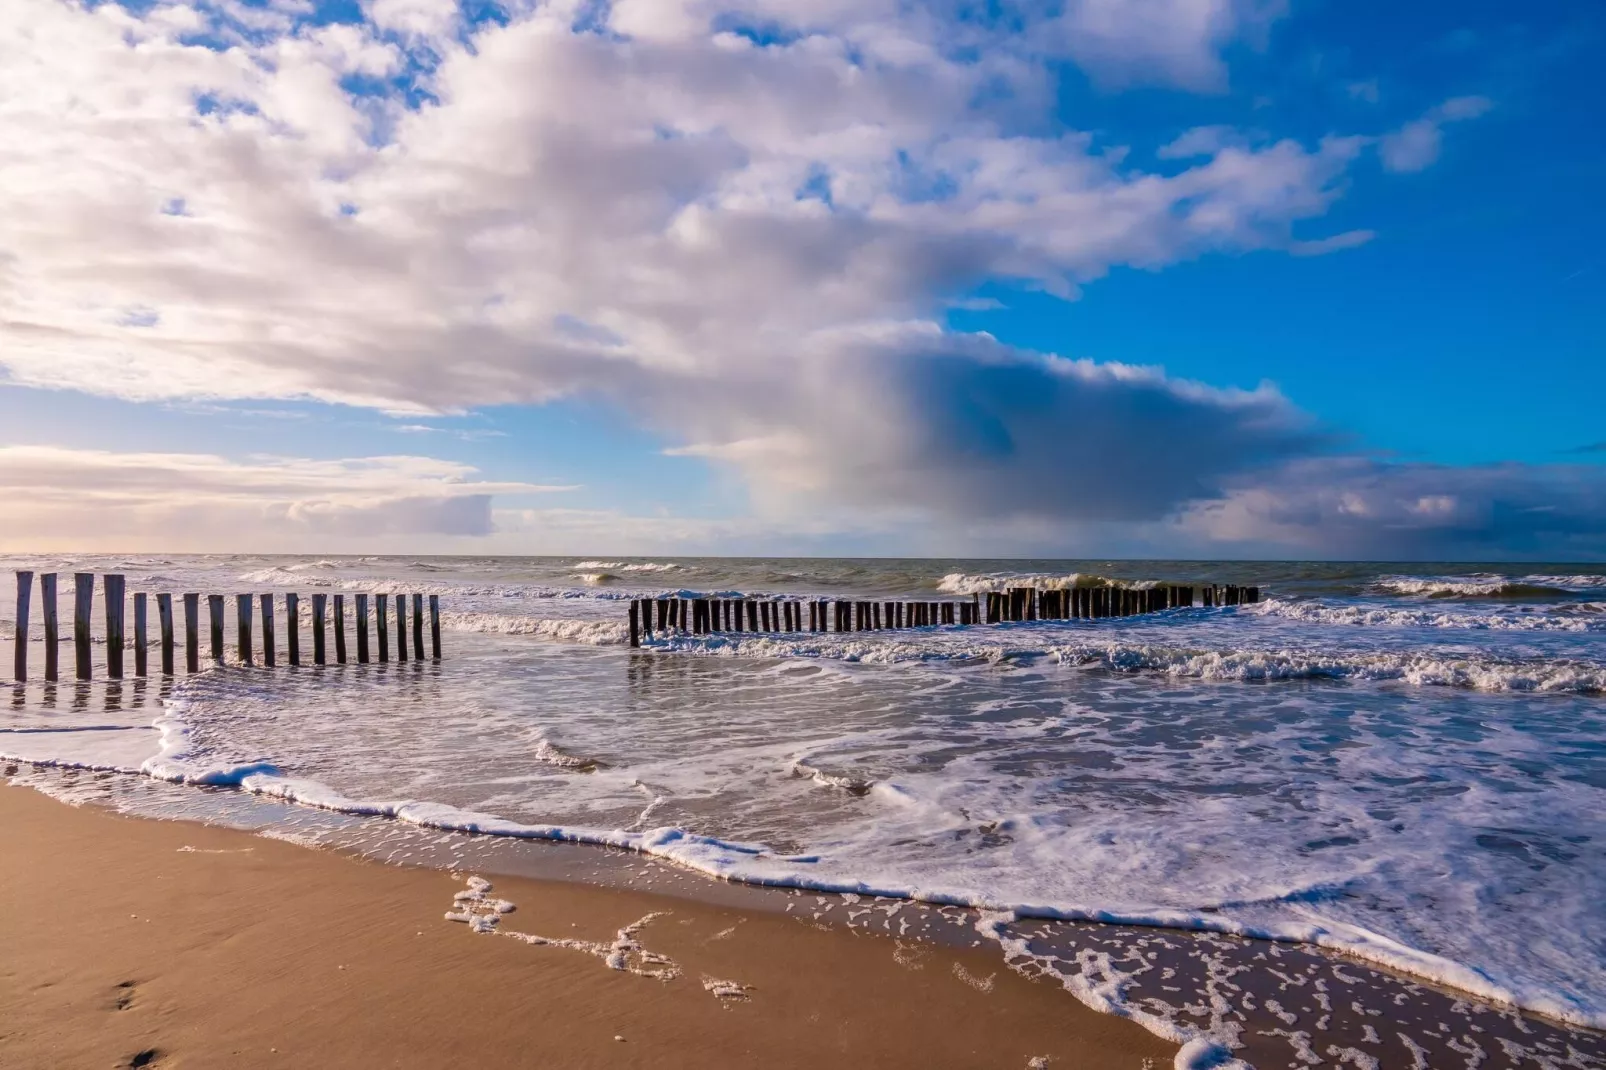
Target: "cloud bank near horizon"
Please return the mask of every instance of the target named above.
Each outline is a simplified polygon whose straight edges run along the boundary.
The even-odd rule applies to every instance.
[[[739,472],[760,516],[784,527],[804,515],[866,516],[882,528],[983,514],[1015,527],[1024,546],[1066,524],[1122,524],[1181,545],[1277,544],[1315,553],[1391,544],[1588,546],[1605,513],[1593,469],[1492,471],[1385,464],[1342,455],[1342,443],[1269,386],[1246,392],[1179,380],[1154,369],[1037,354],[943,326],[945,310],[983,284],[1000,281],[1069,298],[1117,267],[1159,269],[1206,255],[1263,250],[1315,256],[1366,242],[1370,231],[1321,232],[1319,222],[1364,157],[1400,172],[1431,166],[1449,124],[1474,120],[1490,102],[1456,97],[1395,132],[1334,133],[1309,143],[1204,126],[1156,149],[1155,167],[1134,165],[1132,148],[1056,120],[1053,66],[1069,61],[1112,90],[1143,84],[1214,93],[1227,84],[1226,49],[1258,47],[1286,8],[1258,0],[1092,0],[1018,4],[988,15],[962,3],[879,0],[634,0],[513,3],[474,23],[450,0],[369,0],[358,22],[330,22],[303,2],[97,4],[17,0],[17,32],[0,41],[0,365],[10,383],[130,399],[306,399],[421,415],[583,396],[610,404],[686,453]],[[245,481],[239,498],[196,490],[219,518],[254,509],[291,533],[337,535],[354,515],[399,534],[484,537],[496,526],[490,496],[521,490],[439,491],[473,473],[410,471],[425,491],[391,490],[383,505],[317,508],[317,487],[253,490],[261,465],[218,461],[207,474]],[[138,506],[151,531],[178,520],[176,501]],[[179,479],[192,461],[138,459]],[[93,479],[62,454],[60,479]]]

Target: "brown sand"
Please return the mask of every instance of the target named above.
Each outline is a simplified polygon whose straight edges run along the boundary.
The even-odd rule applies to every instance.
[[[504,929],[608,943],[618,930],[653,911],[670,911],[640,930],[641,945],[678,963],[683,975],[668,983],[618,971],[586,952],[480,934],[443,919],[463,881],[443,872],[389,867],[225,829],[68,807],[25,788],[0,786],[0,1066],[15,1068],[211,1067],[794,1066],[1023,1066],[1042,1055],[1051,1067],[1132,1069],[1169,1066],[1175,1050],[1130,1023],[1087,1010],[1054,986],[1032,983],[1002,968],[995,950],[959,951],[814,926],[789,917],[569,884],[499,877],[493,894],[517,903]],[[751,985],[747,1001],[722,1002],[703,987],[707,977]]]

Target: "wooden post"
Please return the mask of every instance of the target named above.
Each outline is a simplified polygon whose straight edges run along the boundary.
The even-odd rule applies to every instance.
[[[45,662],[44,677],[47,682],[54,682],[58,679],[59,645],[59,626],[57,612],[57,573],[44,573],[40,577],[41,609],[45,635]]]
[[[109,574],[103,578],[103,595],[106,624],[106,662],[108,679],[122,679],[125,642],[125,581],[123,575]]]
[[[174,676],[174,628],[172,604],[172,597],[170,593],[159,593],[156,597],[161,649],[161,674],[166,677]]]
[[[76,679],[89,680],[92,673],[90,624],[95,578],[93,573],[76,573],[75,579],[74,634]]]
[[[398,593],[395,597],[396,649],[396,661],[401,662],[407,661],[407,618],[406,595]]]
[[[253,600],[251,594],[236,595],[237,639],[237,655],[241,664],[247,666],[254,665],[253,643],[252,638]]]
[[[347,664],[347,651],[345,621],[345,599],[343,594],[334,594],[333,601],[334,635],[336,664]]]
[[[413,593],[412,598],[413,651],[415,659],[420,661],[424,660],[423,622],[423,597],[421,593]]]
[[[146,677],[148,673],[147,593],[137,591],[134,595],[134,625],[135,639],[134,648],[136,677]]]
[[[262,628],[263,663],[265,667],[271,669],[276,667],[276,648],[274,606],[274,596],[270,593],[260,594],[259,600]]]
[[[629,614],[629,640],[631,648],[640,648],[639,616],[639,604],[637,600],[631,600]]]
[[[375,594],[376,643],[376,649],[379,663],[384,664],[389,662],[388,619],[388,594]]]
[[[315,666],[324,666],[326,662],[326,629],[327,595],[322,593],[314,593],[312,597],[313,639],[313,658]]]
[[[359,592],[355,597],[355,616],[357,663],[366,664],[370,661],[369,653],[368,630],[368,594]]]
[[[224,600],[222,595],[208,595],[211,659],[214,663],[221,664],[224,656]]]
[[[293,591],[285,594],[286,613],[287,654],[290,667],[297,667],[301,665],[299,638],[299,595]]]
[[[186,673],[193,674],[199,672],[199,595],[195,593],[186,593],[183,597],[185,616],[186,644]]]
[[[439,605],[439,594],[430,594],[429,599],[430,623],[431,632],[432,660],[439,661],[442,657]],[[648,607],[644,600],[643,609]]]
[[[16,573],[17,589],[17,605],[14,647],[14,679],[20,683],[27,679],[27,666],[29,615],[32,588],[33,572],[19,569]]]

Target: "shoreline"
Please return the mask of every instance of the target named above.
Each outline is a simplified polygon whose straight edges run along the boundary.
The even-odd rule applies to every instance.
[[[895,955],[980,956],[954,976],[1032,979],[1070,1016],[1088,1016],[1144,1032],[1133,1018],[1161,1037],[1209,1034],[1251,1066],[1285,1065],[1291,1055],[1379,1058],[1378,1066],[1460,1066],[1468,1051],[1484,1051],[1483,1067],[1522,1066],[1562,1053],[1574,1061],[1554,1065],[1606,1068],[1606,1035],[1493,1005],[1318,948],[1209,933],[1087,922],[1018,919],[983,939],[980,913],[966,908],[762,887],[712,879],[656,858],[616,848],[458,833],[310,808],[232,788],[188,787],[137,777],[33,767],[32,772],[1,767],[17,788],[32,782],[46,804],[61,799],[95,810],[132,810],[135,824],[175,824],[260,841],[288,840],[302,854],[353,858],[392,873],[478,874],[495,882],[490,897],[518,900],[509,887],[564,888],[566,901],[645,895],[679,913],[719,911],[801,925],[819,935],[890,942]],[[1183,1055],[1174,1065],[1223,1065]],[[528,915],[513,913],[508,927],[518,931]],[[1113,995],[1107,1014],[1088,1010]]]
[[[0,789],[0,1062],[23,1067],[233,1065],[470,1066],[549,1061],[556,1065],[805,1066],[848,1059],[872,1065],[1055,1066],[1143,1067],[1169,1064],[1176,1051],[1132,1023],[1092,1011],[1003,967],[993,953],[869,935],[769,912],[700,904],[651,892],[498,875],[488,896],[517,905],[496,928],[525,939],[500,939],[444,918],[469,885],[445,870],[385,865],[218,826],[130,817],[89,806],[71,806],[17,784]],[[612,968],[599,951],[622,955],[625,969]]]

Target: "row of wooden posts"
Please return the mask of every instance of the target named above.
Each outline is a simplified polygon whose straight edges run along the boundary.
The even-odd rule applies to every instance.
[[[251,666],[257,661],[253,636],[253,601],[259,603],[262,635],[261,664],[269,669],[276,666],[274,594],[236,595],[237,653],[240,663]],[[103,578],[105,619],[106,675],[113,680],[124,677],[126,577],[108,573]],[[91,615],[96,576],[90,572],[75,574],[73,626],[76,679],[91,679]],[[39,576],[44,630],[44,680],[58,680],[57,574],[46,573]],[[18,682],[28,679],[28,642],[34,572],[18,570],[14,677]],[[175,675],[174,595],[156,593],[161,675]],[[182,594],[185,667],[187,674],[200,671],[200,594]],[[144,591],[133,593],[134,639],[134,676],[143,677],[149,674],[148,597]],[[311,594],[313,665],[328,664],[328,594]],[[211,663],[222,663],[224,656],[225,595],[207,595]],[[288,664],[301,666],[299,595],[284,594]],[[368,594],[354,595],[356,662],[370,662]],[[347,663],[347,618],[344,595],[333,595],[333,643],[335,664]],[[388,594],[375,594],[377,662],[390,661]],[[408,661],[408,595],[395,594],[396,661]],[[424,595],[412,593],[411,642],[413,658],[424,661]],[[428,606],[431,658],[441,660],[439,596],[429,595]]]
[[[978,593],[968,601],[886,601],[769,599],[647,598],[632,600],[629,610],[630,646],[637,647],[657,633],[683,632],[696,635],[729,632],[857,632],[945,625],[968,625],[1055,619],[1092,619],[1130,616],[1190,606],[1227,606],[1259,602],[1259,587],[1211,584],[1197,589],[1191,586],[1122,587],[1108,586],[1040,590],[1025,586],[987,594],[984,606]]]

